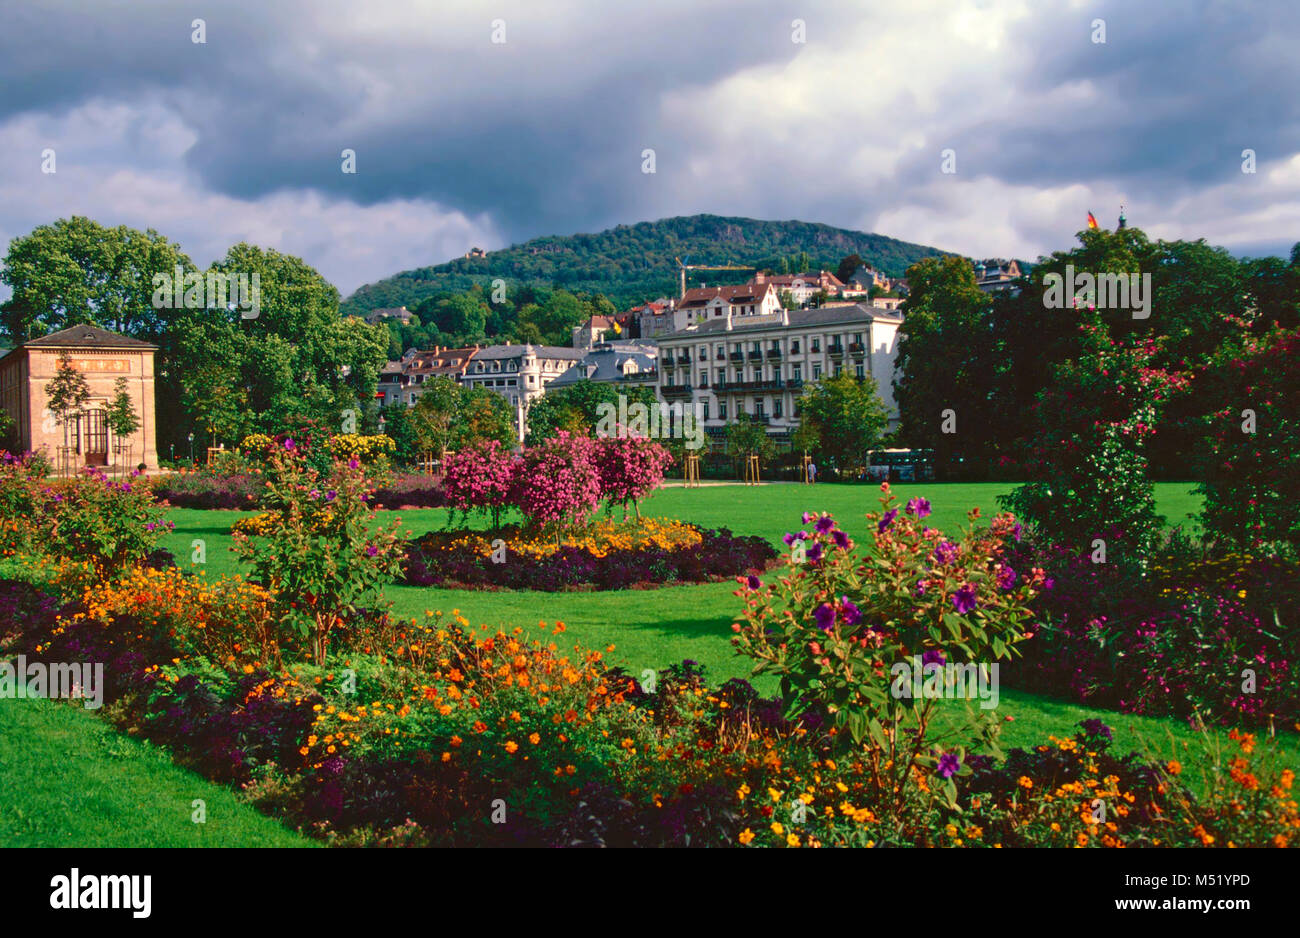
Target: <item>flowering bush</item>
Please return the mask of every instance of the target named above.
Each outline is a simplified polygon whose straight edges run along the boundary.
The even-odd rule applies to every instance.
[[[611,507],[615,504],[622,505],[626,515],[627,503],[631,503],[635,514],[639,518],[639,501],[662,484],[665,470],[672,460],[669,451],[662,446],[649,440],[631,437],[607,437],[596,440],[592,454],[599,475],[601,495]]]
[[[930,512],[928,500],[916,498],[901,512],[887,482],[882,488],[882,512],[867,515],[875,523],[874,550],[860,558],[852,541],[828,515],[805,514],[804,521],[812,529],[785,536],[795,549],[783,576],[765,587],[752,577],[737,594],[745,599],[742,621],[734,624],[736,650],[756,661],[754,672],[778,677],[786,715],[814,725],[827,724],[846,746],[865,746],[876,780],[889,792],[918,767],[939,771],[950,799],[956,793],[952,777],[963,771],[962,753],[933,752],[925,738],[935,699],[899,692],[896,664],[919,671],[928,663],[986,665],[1009,656],[1026,635],[1027,603],[1045,579],[1042,569],[1018,572],[1004,560],[1004,544],[1019,528],[1012,515],[998,515],[988,527],[975,528],[978,509],[971,511],[972,527],[955,541],[921,523]]]
[[[1034,607],[1042,622],[1023,662],[1007,672],[1008,680],[1020,686],[1137,713],[1191,718],[1196,714],[1212,722],[1289,723],[1300,717],[1300,618],[1291,597],[1300,564],[1273,556],[1212,553],[1176,537],[1152,555],[1145,571],[1112,564],[1094,564],[1066,549],[1035,549],[1026,544],[1017,549],[1012,560],[1021,565],[1040,565],[1051,572],[1053,588],[1036,598]]]
[[[319,665],[325,661],[330,632],[362,604],[375,598],[383,585],[399,571],[402,546],[397,520],[385,527],[376,524],[376,515],[368,503],[372,490],[357,459],[336,463],[326,476],[296,457],[288,439],[284,453],[272,456],[267,481],[259,507],[273,519],[260,534],[234,533],[236,551],[252,564],[258,580],[274,594],[281,621],[311,641],[312,654]]]
[[[39,549],[50,556],[74,558],[91,562],[102,574],[111,574],[129,565],[143,562],[156,550],[163,535],[175,526],[165,518],[166,509],[155,502],[147,483],[137,471],[127,481],[115,482],[96,469],[86,469],[72,479],[64,480],[42,490],[36,513],[36,529],[39,533]]]
[[[329,438],[326,445],[333,458],[346,460],[354,457],[363,463],[369,464],[389,459],[394,455],[396,448],[393,440],[385,435],[340,434]]]
[[[471,510],[484,511],[490,515],[493,529],[499,529],[502,510],[509,506],[512,495],[512,488],[518,469],[518,462],[510,451],[497,440],[487,440],[467,447],[446,458],[442,485],[447,504],[467,516]]]
[[[45,477],[51,472],[50,461],[40,454],[28,453],[18,456],[0,449],[0,556],[8,556],[32,547],[35,530],[32,522],[42,501],[42,491]]]
[[[1186,386],[1186,378],[1150,366],[1158,350],[1153,341],[1125,348],[1109,338],[1104,326],[1094,321],[1082,327],[1082,350],[1076,359],[1058,367],[1053,383],[1041,394],[1032,411],[1035,425],[1027,467],[1035,478],[1000,500],[1035,529],[1038,539],[1084,552],[1092,552],[1095,539],[1103,540],[1113,555],[1109,562],[1139,563],[1160,537],[1162,525],[1154,509],[1154,487],[1147,475],[1146,440],[1156,432],[1158,415],[1170,396]]]
[[[558,540],[562,528],[580,524],[596,507],[601,496],[600,476],[593,462],[595,443],[589,438],[561,431],[553,438],[526,450],[514,480],[511,501],[516,504],[531,523],[552,530]]]
[[[151,483],[155,498],[173,507],[196,509],[247,509],[254,506],[265,485],[265,479],[260,469],[250,466],[234,471],[218,468],[201,468],[178,471],[156,479]]]
[[[1203,517],[1208,533],[1238,546],[1257,547],[1266,542],[1281,541],[1300,549],[1300,501],[1294,496],[1296,479],[1300,476],[1300,330],[1274,331],[1263,337],[1250,336],[1225,346],[1197,378],[1200,398],[1214,402],[1215,411],[1203,420],[1205,477],[1202,487],[1205,497]],[[1248,420],[1245,410],[1253,412]]]

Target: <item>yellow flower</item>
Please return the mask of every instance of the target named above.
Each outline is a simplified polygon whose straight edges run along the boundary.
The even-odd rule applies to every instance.
[[[779,822],[772,822],[771,829],[775,835],[781,836],[784,832],[783,825]]]
[[[512,741],[507,741],[504,748],[505,748],[507,752],[513,754],[519,749],[518,744],[511,740]]]
[[[738,838],[740,843],[743,845],[747,845],[753,841],[756,835],[748,828],[740,833]]]

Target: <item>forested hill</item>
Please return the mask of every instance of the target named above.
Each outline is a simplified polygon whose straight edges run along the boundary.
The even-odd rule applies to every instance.
[[[486,285],[494,278],[505,278],[512,287],[524,285],[606,294],[620,308],[661,295],[675,295],[678,285],[676,256],[689,264],[730,264],[769,267],[778,272],[796,265],[807,254],[805,269],[835,269],[843,257],[855,253],[886,274],[900,276],[917,260],[946,252],[884,236],[798,221],[768,221],[745,218],[698,215],[620,226],[599,233],[544,237],[475,258],[462,257],[444,264],[407,271],[362,287],[342,303],[344,314],[362,314],[376,308],[415,307],[422,299],[444,290],[462,291],[476,283]],[[743,282],[749,275],[735,271],[692,271],[687,284]]]

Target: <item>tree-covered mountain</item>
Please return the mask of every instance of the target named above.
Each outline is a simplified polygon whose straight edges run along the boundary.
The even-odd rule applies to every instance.
[[[479,257],[463,257],[444,264],[407,271],[362,287],[342,303],[343,314],[363,314],[376,308],[415,307],[423,299],[442,291],[463,291],[476,284],[487,287],[494,278],[505,279],[511,292],[523,286],[605,294],[621,308],[661,295],[675,295],[679,285],[676,256],[689,264],[736,264],[790,271],[806,258],[805,268],[835,270],[843,257],[855,253],[886,274],[900,277],[915,261],[947,253],[937,249],[884,236],[800,221],[768,221],[745,218],[698,215],[620,226],[599,233],[542,237]],[[743,282],[749,275],[739,271],[689,271],[687,284]]]

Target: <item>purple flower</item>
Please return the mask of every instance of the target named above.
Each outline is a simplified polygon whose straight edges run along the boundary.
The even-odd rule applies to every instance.
[[[819,542],[813,545],[806,553],[806,558],[812,562],[817,562],[822,558],[823,552],[823,545]]]
[[[958,614],[968,614],[974,611],[977,605],[976,600],[976,591],[974,586],[968,583],[961,587],[952,597],[953,603]]]
[[[931,505],[929,501],[922,497],[917,497],[909,500],[906,507],[907,512],[921,518],[928,516],[931,512]]]
[[[359,462],[355,456],[350,458],[348,462],[348,468],[354,470],[359,467]]]
[[[948,779],[955,775],[960,770],[961,764],[959,757],[952,753],[945,753],[939,760],[937,771],[942,778]]]
[[[841,596],[842,617],[846,625],[851,626],[857,625],[861,620],[862,615],[860,609],[850,600],[847,597]]]
[[[815,526],[816,531],[823,534],[829,532],[835,525],[833,518],[829,515],[824,515],[817,519]]]
[[[793,544],[796,539],[795,534],[788,532],[782,537],[783,542],[788,546],[793,546]]]
[[[283,445],[284,449],[291,452],[296,449],[296,444],[292,438],[285,438]]]
[[[328,502],[333,501],[337,496],[337,492],[334,490],[328,490],[325,496],[325,500]]]
[[[804,531],[800,531],[795,535],[795,539],[805,541],[809,540],[811,536],[808,532]]]
[[[1079,724],[1087,736],[1094,737],[1100,737],[1109,740],[1113,738],[1111,729],[1103,722],[1099,719],[1094,718],[1083,721]]]
[[[921,662],[923,667],[930,664],[944,665],[946,661],[946,657],[940,649],[930,649],[923,653],[921,657]]]
[[[748,575],[747,586],[749,590],[754,591],[758,590],[761,586],[761,580],[755,575]]]
[[[145,530],[151,532],[156,530],[158,526],[156,522],[151,521],[145,524]]]
[[[804,512],[801,518],[802,523],[807,524],[812,523],[816,519],[816,515],[810,512]]]
[[[837,529],[832,534],[832,539],[836,546],[845,550],[849,549],[850,543],[849,537],[844,531]]]
[[[823,603],[814,610],[814,615],[818,628],[829,633],[834,624],[836,616],[834,608],[828,603]]]
[[[957,559],[958,553],[958,549],[955,545],[948,541],[944,540],[939,543],[934,552],[934,559],[941,564],[948,564],[953,562]]]
[[[378,548],[374,545],[367,545],[366,552],[367,556],[371,557],[375,557],[378,553]]]
[[[1023,527],[1021,523],[1017,521],[1012,529],[1013,536],[1016,542],[1020,542],[1023,530]]]
[[[899,513],[898,509],[889,509],[882,517],[878,523],[878,533],[883,533],[892,523]]]
[[[1017,579],[1017,573],[1009,566],[1003,564],[997,575],[997,583],[999,587],[1005,590],[1012,589]]]
[[[926,581],[922,579],[923,580],[918,580],[914,590],[914,595],[921,596],[926,593]]]

